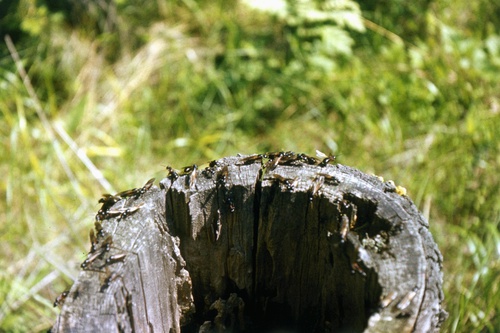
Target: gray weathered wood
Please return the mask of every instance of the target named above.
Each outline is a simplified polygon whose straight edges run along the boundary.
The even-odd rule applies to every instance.
[[[138,198],[118,201],[113,208],[141,206],[138,211],[120,220],[117,216],[103,221],[104,235],[99,238],[100,245],[109,234],[113,236],[114,247],[91,265],[93,271],[83,270],[68,295],[53,330],[59,332],[73,331],[180,332],[182,324],[185,332],[252,332],[280,328],[287,328],[305,332],[436,332],[446,315],[442,307],[442,257],[428,230],[428,224],[408,197],[398,194],[393,184],[342,165],[310,165],[297,161],[264,172],[259,160],[245,165],[243,157],[229,157],[218,161],[209,171],[198,170],[175,179],[167,178]],[[124,261],[103,266],[109,255],[127,253]],[[106,280],[111,274],[116,278],[108,285]]]

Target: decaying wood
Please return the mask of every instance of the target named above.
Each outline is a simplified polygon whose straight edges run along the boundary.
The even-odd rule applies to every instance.
[[[254,158],[230,157],[214,162],[205,171],[189,167],[183,176],[166,178],[140,195],[117,198],[106,215],[101,212],[102,226],[87,263],[66,297],[53,331],[114,332],[263,332],[282,328],[304,332],[436,332],[447,314],[442,307],[442,257],[429,232],[427,222],[408,198],[399,194],[394,184],[341,165],[313,165],[307,161],[271,159],[266,168],[256,155]],[[114,243],[106,248],[110,234]]]

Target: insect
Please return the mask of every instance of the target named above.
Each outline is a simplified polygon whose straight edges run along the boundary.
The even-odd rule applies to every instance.
[[[210,162],[209,165],[210,168],[214,168],[218,166],[219,166],[219,162],[216,160],[214,160]]]
[[[357,206],[353,204],[351,206],[350,223],[349,229],[354,229],[356,225],[357,219]]]
[[[276,157],[285,155],[284,154],[284,152],[280,151],[282,152],[268,152],[262,155],[266,156],[265,157],[270,159],[274,159]]]
[[[118,196],[109,194],[105,193],[107,194],[103,194],[101,198],[99,199],[98,203],[103,203],[103,207],[105,205],[112,205],[122,199]]]
[[[325,179],[325,183],[327,183],[336,186],[340,184],[340,180],[338,179],[334,176],[329,174],[323,173],[318,173],[319,176],[323,176]]]
[[[213,177],[214,175],[214,171],[212,167],[207,167],[201,172],[204,177],[209,179]]]
[[[136,188],[132,188],[132,189],[119,192],[115,194],[115,196],[125,199],[131,197],[138,197],[139,195],[139,191],[142,189]]]
[[[319,163],[319,160],[315,158],[302,153],[298,154],[297,155],[297,160],[298,160],[304,163],[311,165],[315,165]]]
[[[104,217],[107,211],[116,203],[122,199],[117,195],[105,194],[104,193],[100,199],[99,199],[98,203],[102,203],[102,205],[98,212],[96,216],[96,220],[98,221],[104,219]]]
[[[102,225],[99,221],[95,221],[94,224],[97,234],[97,235],[101,236],[105,235],[104,234],[103,230]]]
[[[397,305],[396,308],[401,311],[407,308],[416,295],[419,288],[418,287],[414,287],[412,291],[408,292],[400,301]]]
[[[198,166],[195,164],[191,165],[193,166],[187,166],[183,168],[183,174],[181,175],[190,175],[190,177],[188,179],[189,185],[191,189],[195,185],[197,177],[197,172]]]
[[[357,206],[344,199],[338,203],[338,205],[340,216],[340,223],[339,232],[341,236],[341,244],[345,241],[347,234],[350,230],[354,228],[357,220]]]
[[[226,164],[222,169],[217,176],[217,181],[219,185],[224,186],[225,186],[228,180],[229,174],[228,166]]]
[[[137,196],[141,195],[147,192],[152,186],[154,184],[155,178],[150,178],[143,187],[138,190]]]
[[[282,151],[278,152],[269,152],[265,154],[264,155],[271,159],[278,157],[291,157],[295,155],[295,153],[291,151]]]
[[[322,152],[318,150],[316,150],[316,153],[318,157],[322,158],[322,161],[317,166],[324,167],[331,162],[335,162],[336,158],[336,156],[334,155],[327,155]]]
[[[297,155],[293,154],[294,155],[285,155],[280,159],[279,164],[282,165],[291,165],[298,161],[298,159]]]
[[[238,164],[236,165],[247,165],[252,164],[258,161],[259,161],[262,163],[263,158],[267,157],[267,155],[263,154],[253,154],[255,155],[251,155],[240,160],[242,161]]]
[[[113,242],[112,237],[113,236],[108,236],[103,242],[101,246],[102,247],[100,247],[94,251],[90,252],[86,260],[81,264],[81,268],[85,269],[90,265],[97,259],[102,257],[105,253],[109,251]]]
[[[91,248],[90,252],[92,252],[96,250],[97,248],[97,239],[96,237],[93,229],[91,229],[89,233],[90,242],[91,244]]]
[[[194,165],[184,167],[183,170],[183,174],[188,174],[192,172],[198,168],[196,164],[192,164]]]
[[[397,187],[396,185],[396,193],[402,196],[406,196],[407,195],[407,191],[406,188],[398,185]]]
[[[104,282],[100,289],[100,292],[104,292],[110,285],[112,282],[121,277],[117,272],[113,272],[111,273],[110,273],[104,281]]]
[[[277,155],[268,161],[265,165],[265,167],[266,171],[270,171],[274,170],[279,163],[283,155],[279,154]]]
[[[392,291],[390,292],[380,300],[380,306],[381,308],[385,308],[391,304],[397,297],[398,296],[398,292],[394,291]]]
[[[176,170],[169,166],[166,166],[166,170],[169,172],[167,176],[171,181],[175,181],[179,176],[178,172]]]
[[[117,196],[125,199],[126,198],[134,196],[137,196],[140,189],[134,188],[132,189],[130,189],[119,192],[115,195]]]
[[[354,263],[351,263],[352,272],[353,274],[357,272],[358,273],[365,277],[366,277],[366,274],[359,264],[356,262],[352,262]]]
[[[341,243],[344,243],[348,232],[349,230],[349,218],[344,214],[342,214],[341,217],[340,229],[339,231],[341,238]]]
[[[54,307],[57,307],[58,305],[62,305],[67,297],[69,293],[68,289],[67,291],[62,292],[55,300],[53,304]]]
[[[189,180],[190,188],[194,187],[196,185],[197,175],[197,166],[195,165],[193,165],[193,169],[190,176]]]
[[[317,195],[320,189],[324,182],[324,177],[322,176],[317,176],[313,179],[313,183],[309,191],[309,195],[308,198],[311,203],[312,203],[314,196]]]
[[[119,262],[123,262],[127,255],[124,253],[120,253],[122,254],[118,254],[112,255],[106,259],[104,264],[101,267],[101,268],[105,266],[113,264]]]
[[[286,188],[290,191],[292,191],[296,185],[298,181],[298,177],[297,177],[293,179],[286,178],[278,174],[273,174],[274,179],[278,181],[280,183],[284,184]]]
[[[129,207],[116,210],[111,210],[107,211],[107,212],[104,219],[106,219],[119,216],[118,217],[118,221],[131,215],[140,209],[143,205],[143,202],[139,205],[134,207]]]

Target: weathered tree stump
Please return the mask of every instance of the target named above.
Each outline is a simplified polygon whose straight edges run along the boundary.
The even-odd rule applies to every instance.
[[[156,187],[150,185],[104,198],[103,210],[98,213],[97,236],[83,270],[66,297],[53,331],[104,332],[269,332],[280,329],[303,332],[436,332],[447,314],[442,307],[442,257],[428,229],[428,223],[405,195],[398,194],[396,185],[339,164],[333,165],[300,155],[274,154],[265,165],[260,156],[226,158],[213,162],[206,169],[186,168],[179,177],[173,172]]]

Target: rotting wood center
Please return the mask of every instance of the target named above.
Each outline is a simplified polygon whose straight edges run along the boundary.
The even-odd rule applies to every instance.
[[[297,170],[304,162],[297,160],[284,164],[272,157],[265,164],[258,154],[215,163],[194,179],[190,173],[178,178],[162,181],[161,185],[166,191],[166,218],[169,231],[180,239],[180,248],[192,281],[196,313],[186,331],[196,331],[202,323],[218,331],[263,331],[273,329],[296,329],[302,332],[347,330],[353,332],[361,332],[367,327],[368,319],[377,309],[382,290],[377,275],[359,256],[359,248],[365,235],[372,238],[381,233],[387,236],[391,231],[388,225],[373,225],[375,204],[355,196],[343,183],[342,176],[334,173],[336,166],[326,164]]]

